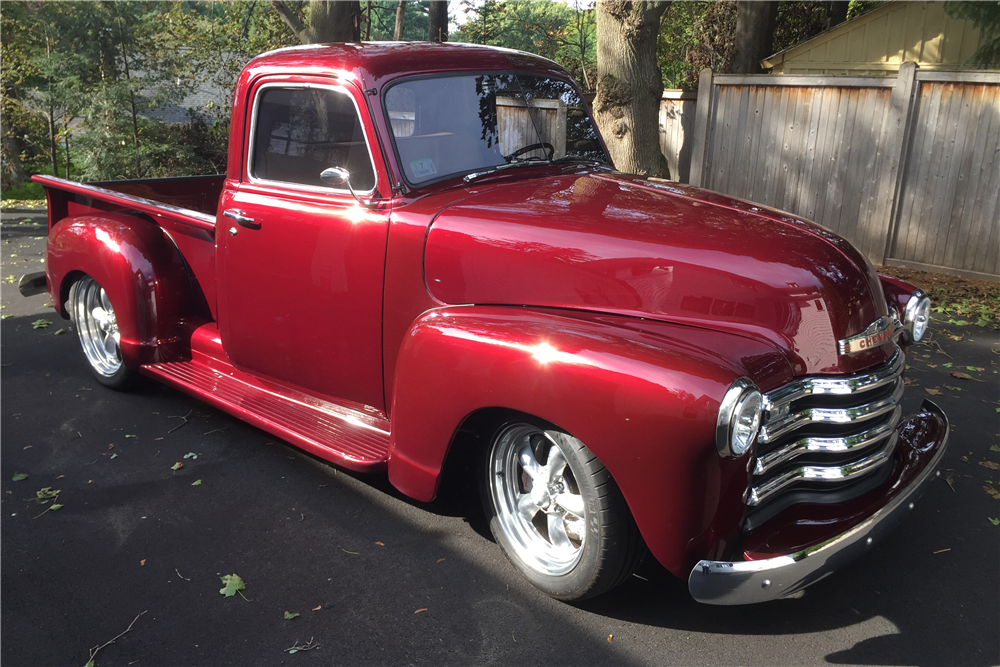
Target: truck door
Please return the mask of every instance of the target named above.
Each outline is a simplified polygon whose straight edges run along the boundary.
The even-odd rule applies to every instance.
[[[351,186],[364,202],[378,201],[378,174],[388,184],[380,165],[376,170],[373,127],[358,110],[364,108],[360,90],[332,83],[262,82],[252,89],[244,142],[243,174],[238,187],[224,191],[220,205],[217,234],[219,290],[218,305],[219,325],[224,348],[234,366],[311,392],[385,410],[382,373],[382,294],[388,226],[388,206],[376,211],[358,204],[345,185],[328,185],[319,176],[329,166],[349,169]]]

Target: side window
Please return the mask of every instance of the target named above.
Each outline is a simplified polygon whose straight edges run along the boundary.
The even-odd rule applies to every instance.
[[[309,88],[266,88],[258,94],[252,142],[251,172],[254,178],[320,187],[334,188],[320,179],[321,172],[330,167],[341,167],[350,171],[352,187],[359,192],[371,191],[375,185],[375,175],[361,123],[352,100],[348,94],[333,90]]]

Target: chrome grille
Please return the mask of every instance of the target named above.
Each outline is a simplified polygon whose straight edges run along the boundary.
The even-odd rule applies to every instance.
[[[752,528],[793,504],[838,502],[865,492],[888,474],[897,437],[896,428],[901,418],[900,398],[903,392],[902,372],[905,365],[905,355],[898,349],[891,360],[875,370],[843,377],[813,377],[791,383],[766,395],[764,419],[757,441],[755,466],[748,499],[748,527]]]

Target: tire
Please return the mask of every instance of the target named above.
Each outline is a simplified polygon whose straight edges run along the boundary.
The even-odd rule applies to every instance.
[[[482,488],[484,505],[493,535],[511,562],[532,584],[552,597],[566,601],[578,601],[604,593],[629,578],[644,558],[646,549],[620,491],[605,467],[581,441],[561,431],[526,422],[507,423],[495,433],[488,451]]]
[[[69,293],[70,311],[85,358],[92,373],[101,384],[114,389],[126,389],[134,384],[138,376],[136,372],[127,368],[123,360],[120,347],[120,336],[115,312],[105,290],[92,278],[86,276],[75,282]]]

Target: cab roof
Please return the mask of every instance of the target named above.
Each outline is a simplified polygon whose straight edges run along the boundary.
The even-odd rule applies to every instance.
[[[363,76],[364,85],[377,84],[402,76],[420,75],[457,71],[482,71],[505,70],[531,71],[567,77],[565,70],[552,61],[536,55],[514,50],[466,43],[399,42],[359,42],[294,46],[262,54],[251,60],[246,67],[252,78],[265,74],[291,73],[296,74],[328,74],[332,72],[351,72]]]

